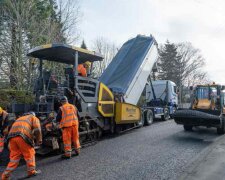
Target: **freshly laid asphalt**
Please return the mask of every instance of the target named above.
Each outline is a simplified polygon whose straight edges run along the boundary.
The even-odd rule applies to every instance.
[[[173,120],[165,122],[159,122],[147,127],[139,128],[120,135],[119,136],[107,137],[101,140],[94,145],[82,149],[80,156],[74,157],[68,160],[61,160],[59,156],[55,156],[43,158],[37,162],[37,169],[41,170],[42,174],[32,179],[47,179],[66,180],[72,179],[81,180],[118,179],[123,180],[137,179],[156,180],[178,179],[201,153],[208,147],[217,141],[221,137],[217,135],[215,129],[200,128],[196,129],[192,132],[184,132],[183,127],[175,124]],[[26,166],[20,166],[13,174],[13,179],[17,179],[26,176]],[[4,168],[0,167],[0,171]]]

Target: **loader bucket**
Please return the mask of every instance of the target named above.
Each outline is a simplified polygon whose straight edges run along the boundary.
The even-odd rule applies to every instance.
[[[221,121],[219,116],[210,114],[208,113],[195,110],[186,109],[184,110],[177,110],[174,115],[174,119],[177,124],[180,124],[194,126],[198,126],[215,127],[220,127],[221,125]]]

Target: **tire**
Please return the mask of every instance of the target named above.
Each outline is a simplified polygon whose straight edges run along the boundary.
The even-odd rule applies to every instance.
[[[170,116],[169,117],[169,112],[168,108],[164,108],[164,115],[161,116],[161,120],[165,121],[169,120]]]
[[[149,109],[145,111],[144,114],[144,125],[148,126],[152,124],[153,122],[154,116],[152,110]]]
[[[183,125],[185,131],[192,131],[193,126],[187,125]]]
[[[145,122],[145,117],[144,113],[145,113],[144,111],[141,117],[141,119],[138,123],[139,128],[140,127],[144,126]]]
[[[219,135],[223,135],[225,132],[225,121],[224,117],[220,117],[222,118],[222,123],[221,127],[217,128],[217,134]]]
[[[195,110],[192,110],[186,109],[184,110],[177,110],[174,115],[174,119],[176,119],[176,117],[179,121],[179,118],[185,118],[198,119],[200,118],[204,120],[212,119],[219,120],[219,117],[215,115],[210,114]]]
[[[173,119],[174,117],[174,113],[176,112],[177,108],[175,107],[173,107],[172,111],[173,111],[171,115],[170,113],[170,119]]]

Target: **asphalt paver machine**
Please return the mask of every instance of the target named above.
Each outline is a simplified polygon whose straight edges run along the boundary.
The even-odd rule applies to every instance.
[[[150,117],[143,121],[143,110],[136,105],[146,84],[149,75],[157,58],[157,45],[155,39],[151,36],[142,36],[138,36],[126,42],[121,48],[108,67],[99,79],[95,79],[90,76],[84,77],[80,76],[77,71],[77,66],[87,61],[93,64],[96,61],[103,61],[103,56],[95,52],[80,48],[63,44],[50,44],[37,47],[29,51],[28,56],[32,58],[38,59],[39,65],[39,75],[34,89],[35,97],[35,103],[30,105],[28,104],[18,104],[14,103],[12,109],[14,113],[18,114],[31,110],[35,111],[42,124],[43,140],[43,146],[36,152],[40,154],[46,154],[54,150],[62,150],[63,148],[60,129],[55,121],[56,114],[60,105],[59,100],[61,96],[67,96],[70,103],[74,104],[78,108],[80,140],[82,144],[93,142],[105,132],[118,133],[141,126],[146,122],[145,124],[149,125]],[[46,61],[63,64],[65,67],[63,75],[56,74],[52,74],[44,68]],[[92,69],[92,65],[89,72],[91,76]]]

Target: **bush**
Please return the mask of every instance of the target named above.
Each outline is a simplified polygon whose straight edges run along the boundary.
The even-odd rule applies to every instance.
[[[34,95],[31,93],[26,91],[22,91],[10,89],[0,89],[0,107],[1,107],[5,109],[12,103],[27,103],[25,104],[33,103],[34,101]]]

